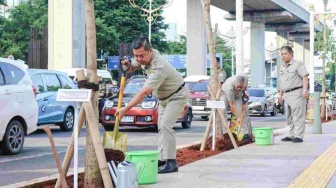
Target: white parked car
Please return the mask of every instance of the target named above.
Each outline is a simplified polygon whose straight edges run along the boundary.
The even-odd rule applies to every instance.
[[[32,133],[37,129],[38,111],[38,106],[35,98],[36,94],[36,90],[32,83],[31,79],[23,63],[18,61],[0,58],[0,149],[2,154],[8,154],[12,155],[17,154],[22,150],[25,135]]]

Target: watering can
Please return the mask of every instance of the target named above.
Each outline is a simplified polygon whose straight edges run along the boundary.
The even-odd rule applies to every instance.
[[[138,175],[137,176],[136,166],[135,164],[127,161],[120,162],[117,168],[114,162],[115,161],[111,161],[108,165],[110,171],[114,182],[115,182],[116,188],[137,188],[138,186],[138,179],[141,174],[143,170],[143,167],[139,162],[140,166],[140,170]]]

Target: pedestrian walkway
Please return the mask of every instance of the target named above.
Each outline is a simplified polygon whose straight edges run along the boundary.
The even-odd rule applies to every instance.
[[[336,121],[324,123],[322,129],[324,134],[312,134],[312,125],[306,125],[306,134],[304,138],[304,142],[296,144],[289,142],[281,142],[282,135],[275,137],[274,145],[268,146],[259,146],[251,144],[198,161],[179,168],[179,173],[163,174],[159,174],[157,184],[141,186],[147,188],[155,187],[160,188],[199,188],[249,187],[253,188],[272,187],[336,187],[336,176],[334,175],[336,168],[336,144],[334,144],[336,140]]]

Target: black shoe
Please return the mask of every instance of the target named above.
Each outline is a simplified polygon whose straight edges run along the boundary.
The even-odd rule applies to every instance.
[[[280,140],[284,142],[289,142],[293,141],[293,138],[286,137]]]
[[[158,169],[158,173],[160,174],[167,173],[177,172],[178,171],[178,167],[176,159],[168,159],[166,163],[163,165],[165,166],[163,166]]]
[[[242,141],[252,141],[252,138],[249,136],[251,135],[245,134],[243,137]]]
[[[295,137],[292,141],[294,143],[299,143],[303,142],[303,140],[299,138]]]
[[[158,168],[159,168],[165,165],[166,163],[166,161],[164,161],[158,160]]]

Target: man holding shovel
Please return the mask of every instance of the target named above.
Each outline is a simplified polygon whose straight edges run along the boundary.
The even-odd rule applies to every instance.
[[[134,59],[131,63],[131,68],[130,71],[141,69],[148,75],[148,77],[141,91],[136,95],[132,99],[128,104],[128,105],[118,110],[115,115],[119,114],[122,118],[126,113],[126,112],[139,103],[147,96],[152,93],[154,97],[159,98],[159,117],[158,121],[159,139],[158,149],[159,151],[159,162],[158,173],[169,173],[178,171],[178,167],[176,159],[176,143],[175,132],[172,128],[182,112],[183,109],[188,100],[189,91],[185,84],[181,75],[173,66],[164,59],[158,51],[152,48],[147,37],[135,37],[132,44]],[[130,64],[129,60],[123,60],[122,63],[125,67]]]
[[[244,118],[244,114],[248,115],[245,111],[246,105],[244,101],[243,100],[243,93],[247,88],[248,79],[247,75],[243,74],[245,75],[236,75],[231,77],[226,80],[222,87],[223,93],[224,93],[223,100],[225,104],[226,107],[224,111],[224,113],[225,117],[227,113],[227,109],[229,108],[231,109],[231,113],[236,117],[236,122],[241,125],[241,131],[244,135],[243,137],[243,141],[247,140],[248,141],[252,140],[250,136],[249,135],[248,123],[247,121],[243,121]],[[237,110],[237,106],[242,107],[238,109]]]

